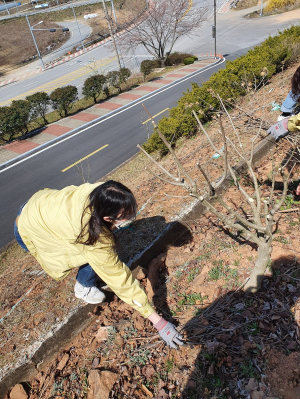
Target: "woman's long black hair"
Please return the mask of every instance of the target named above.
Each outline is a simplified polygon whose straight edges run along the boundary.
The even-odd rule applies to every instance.
[[[131,218],[135,216],[137,211],[137,204],[134,196],[131,191],[127,187],[120,183],[112,180],[110,180],[95,188],[89,195],[89,202],[84,209],[81,219],[81,231],[76,239],[75,243],[80,243],[86,245],[94,245],[99,239],[101,234],[110,234],[109,232],[113,225],[114,224],[104,220],[103,217],[107,216],[111,218],[111,220]],[[84,225],[83,221],[84,217],[87,213],[91,215],[89,219]]]
[[[293,76],[291,80],[292,92],[292,98],[293,96],[295,100],[298,95],[299,97],[300,92],[300,66],[299,66]]]

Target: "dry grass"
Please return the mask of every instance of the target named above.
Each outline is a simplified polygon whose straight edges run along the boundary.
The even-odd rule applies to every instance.
[[[20,18],[18,19],[13,19],[1,22],[0,25],[0,35],[1,39],[0,46],[0,71],[3,70],[11,69],[25,62],[31,58],[37,56],[37,51],[34,44],[27,22],[25,18]],[[51,45],[53,49],[60,47],[70,36],[69,32],[62,33],[62,30],[58,30],[54,33],[50,33],[49,31],[36,31],[35,34],[36,41],[41,54],[45,53],[47,47]],[[59,28],[59,25],[53,22],[46,21],[40,25],[36,28]],[[36,23],[33,18],[29,21],[33,25]]]
[[[300,8],[300,0],[296,0],[294,4],[293,5],[285,6],[281,8],[274,9],[273,11],[268,11],[268,7],[264,7],[263,11],[263,15],[264,17],[272,15],[279,14],[287,12],[298,9]],[[260,16],[260,9],[258,10],[253,12],[247,15],[246,14],[246,18],[259,18]],[[267,0],[264,0],[264,4],[266,2],[267,4]],[[247,1],[251,1],[249,0],[244,0]],[[260,1],[259,4],[260,6]]]
[[[257,5],[258,4],[258,0],[240,0],[237,4],[235,8],[232,9],[235,10],[240,10],[249,8]]]
[[[282,2],[280,1],[279,3],[278,1],[275,3],[270,1],[264,11],[265,11],[265,15],[269,15],[286,12],[291,11],[300,7],[300,1],[298,0],[294,0],[293,4],[289,4],[281,6],[280,6]]]

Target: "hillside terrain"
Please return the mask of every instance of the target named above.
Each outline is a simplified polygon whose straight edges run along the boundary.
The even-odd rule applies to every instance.
[[[22,392],[22,399],[55,398],[127,398],[238,399],[242,398],[261,399],[271,398],[297,399],[300,392],[300,323],[300,303],[298,295],[300,284],[299,218],[300,199],[293,195],[300,172],[300,168],[296,165],[290,182],[288,195],[284,205],[278,214],[277,234],[273,243],[272,261],[265,276],[262,288],[257,294],[245,294],[241,287],[252,269],[256,254],[256,246],[225,229],[215,217],[208,213],[199,220],[191,220],[188,224],[189,237],[173,247],[167,248],[144,269],[140,269],[137,278],[141,281],[159,313],[177,325],[184,335],[185,345],[177,351],[166,347],[156,334],[156,330],[133,309],[116,298],[112,293],[108,293],[108,302],[94,308],[89,326],[58,353],[51,363],[39,366],[39,372],[34,379],[15,387],[6,397],[12,399],[15,392]],[[158,231],[180,215],[183,210],[192,204],[184,192],[157,179],[146,171],[145,167],[157,172],[144,155],[140,154],[117,171],[98,180],[111,178],[123,182],[132,189],[139,203],[140,212],[136,222],[120,236],[120,256],[127,261],[149,244],[149,228]],[[276,121],[279,111],[271,111],[273,100],[281,104],[289,89],[289,82],[298,64],[275,76],[258,91],[249,90],[249,94],[232,107],[230,115],[246,146],[258,132],[260,125],[269,126]],[[48,314],[33,306],[34,297],[23,302],[24,311],[31,316],[18,325],[18,331],[25,334],[35,330],[50,317],[59,317],[60,307],[69,306],[72,295],[72,281],[69,277],[65,283],[53,283],[51,290],[54,295],[47,298]],[[182,139],[176,145],[177,155],[191,174],[196,175],[195,163],[199,160],[215,178],[222,168],[221,161],[216,158],[202,134],[198,133],[195,137]],[[20,278],[19,270],[39,267],[33,259],[14,244],[2,256],[2,277],[11,281]],[[267,195],[272,161],[268,155],[256,168],[263,194]],[[18,300],[11,285],[1,291],[1,301],[5,313]],[[290,148],[289,140],[281,139],[274,152],[274,162],[279,166]],[[247,209],[235,187],[231,186],[223,197],[234,206]],[[217,146],[219,138],[217,119],[206,126]],[[12,357],[16,349],[8,344],[1,349],[1,361]],[[165,168],[171,171],[175,163],[167,156],[160,160]],[[233,137],[231,122],[224,117],[225,130],[229,137]],[[241,181],[248,190],[252,191],[251,180],[246,174]],[[279,178],[275,186],[275,197],[280,198],[282,187]],[[267,135],[264,127],[258,137],[257,144]],[[31,274],[32,284],[38,277]],[[2,338],[8,335],[4,328]],[[41,296],[44,284],[39,287]],[[11,318],[12,325],[18,323]]]

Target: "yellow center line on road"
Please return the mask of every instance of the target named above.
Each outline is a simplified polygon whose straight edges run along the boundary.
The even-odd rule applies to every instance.
[[[168,108],[165,109],[153,116],[151,117],[154,118],[159,115],[168,110],[170,109]],[[151,118],[147,119],[146,121],[142,122],[142,124],[146,124],[147,122],[151,121]]]
[[[179,20],[180,21],[187,15],[191,8],[193,4],[193,1],[191,0],[189,0],[189,6],[186,11],[185,11],[183,15]]]
[[[76,165],[82,161],[90,157],[96,153],[100,151],[108,146],[108,144],[105,145],[93,152],[82,158],[76,162],[66,168],[61,171],[62,172],[64,172]]]
[[[88,74],[95,71],[95,70],[112,62],[117,59],[115,57],[113,58],[95,61],[90,64],[80,68],[75,71],[58,78],[50,82],[35,88],[19,95],[15,97],[0,103],[0,106],[7,105],[13,100],[20,99],[37,92],[43,91],[48,93],[63,85],[67,84],[80,77]]]

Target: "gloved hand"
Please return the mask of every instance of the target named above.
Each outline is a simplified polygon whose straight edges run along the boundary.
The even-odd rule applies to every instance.
[[[288,119],[290,118],[286,118],[280,121],[270,127],[267,132],[276,140],[277,140],[280,138],[285,136],[288,132]]]
[[[178,333],[175,327],[172,323],[166,321],[165,319],[161,318],[161,320],[155,324],[153,326],[158,329],[160,335],[167,345],[168,346],[174,349],[177,349],[176,343],[178,345],[184,345],[181,341],[183,337]]]

